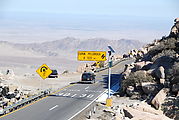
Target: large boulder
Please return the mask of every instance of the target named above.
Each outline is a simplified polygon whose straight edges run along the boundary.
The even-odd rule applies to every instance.
[[[134,87],[132,86],[128,86],[126,90],[126,92],[128,96],[132,96],[134,93]]]
[[[10,101],[13,105],[14,104],[17,102],[16,98],[11,98]]]
[[[179,75],[176,74],[171,80],[172,85],[173,84],[175,84],[179,83]]]
[[[173,84],[172,87],[172,92],[178,92],[179,90],[179,83],[175,84]]]
[[[179,18],[177,18],[173,21],[176,23],[172,26],[169,36],[177,38],[178,36],[179,38],[178,34],[179,36]]]
[[[77,71],[78,72],[80,73],[94,71],[96,69],[94,65],[93,67],[93,64],[87,63],[86,64],[82,64],[78,66]]]
[[[2,95],[5,96],[7,95],[9,91],[9,87],[8,86],[4,86],[2,89]]]
[[[130,55],[124,54],[123,53],[123,58],[128,58],[129,56]]]
[[[134,67],[132,64],[126,64],[124,70],[123,74],[122,72],[123,79],[126,79],[129,75]]]
[[[141,48],[138,50],[145,54],[148,52],[148,48],[146,47],[142,47],[144,48]]]
[[[138,62],[134,64],[135,68],[135,70],[138,70],[143,69],[141,68],[145,65],[145,61],[141,61],[143,62]]]
[[[22,94],[18,93],[17,93],[15,97],[17,101],[23,100],[20,98],[22,98]]]
[[[120,120],[124,119],[125,115],[124,114],[123,108],[118,108],[116,112],[116,115],[115,120]]]
[[[164,88],[160,90],[152,100],[151,103],[156,109],[161,109],[161,105],[163,104],[165,99],[166,99],[167,92],[170,90],[166,88]]]
[[[10,99],[15,98],[15,93],[11,92],[7,92],[9,93],[6,95],[6,98]]]
[[[142,89],[145,94],[149,94],[156,93],[158,85],[155,83],[148,82],[144,82],[143,84],[142,82]]]
[[[155,71],[155,75],[160,79],[165,79],[165,70],[163,66],[161,66]]]
[[[13,79],[15,76],[14,71],[12,69],[8,69],[6,73],[6,75],[8,78],[9,79]]]
[[[115,61],[119,60],[123,57],[119,55],[118,55],[114,55],[112,59]]]
[[[154,113],[150,110],[152,112],[148,112],[149,110],[150,109],[143,108],[139,109],[135,109],[131,107],[124,107],[124,111],[125,117],[130,119],[133,120],[171,120],[171,119],[162,114]]]
[[[145,112],[151,113],[152,114],[161,115],[164,113],[162,111],[158,110],[156,110],[152,107],[146,103],[142,102],[144,103],[141,103],[136,106],[132,107],[133,108],[140,111]]]
[[[14,92],[17,88],[18,90],[18,86],[14,85],[10,85],[9,87],[9,91],[12,92]]]
[[[147,61],[146,60],[144,67],[143,65],[142,70],[146,70],[146,71],[151,69],[151,68],[153,64],[153,62]]]
[[[136,57],[137,55],[138,50],[132,49],[129,53],[130,57]]]

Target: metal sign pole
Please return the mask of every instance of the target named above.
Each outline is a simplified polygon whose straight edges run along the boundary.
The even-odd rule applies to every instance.
[[[108,74],[108,97],[106,101],[106,106],[111,107],[112,105],[112,100],[110,96],[110,91],[111,77],[111,69],[112,65],[111,56],[111,51],[107,51],[109,52],[108,65],[109,63]]]
[[[107,47],[111,50],[109,52],[108,50],[109,56],[108,61],[109,65],[108,72],[108,97],[106,101],[106,106],[111,107],[112,105],[112,99],[110,95],[111,91],[110,92],[111,78],[111,69],[112,65],[111,54],[114,53],[115,53],[115,52],[111,46],[109,46]]]
[[[111,68],[110,64],[111,60],[110,59],[110,55],[109,57],[109,61],[108,59],[109,63],[108,61],[109,66],[108,71],[108,98],[110,98],[110,89],[111,77]]]
[[[40,79],[40,93],[42,90],[42,84]]]

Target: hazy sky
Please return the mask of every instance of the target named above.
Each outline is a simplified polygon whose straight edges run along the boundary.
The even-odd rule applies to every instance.
[[[7,11],[28,12],[36,12],[57,13],[61,13],[86,14],[115,15],[130,15],[141,16],[162,17],[177,17],[179,13],[178,14],[179,8],[179,1],[177,0],[1,0],[0,3],[1,11]]]
[[[99,38],[116,39],[120,39],[124,38],[129,39],[134,39],[142,41],[151,41],[161,37],[168,34],[173,23],[174,18],[179,17],[179,0],[0,0],[0,40],[10,41],[27,42],[56,40],[62,38],[67,37],[86,38],[84,39],[99,37]]]

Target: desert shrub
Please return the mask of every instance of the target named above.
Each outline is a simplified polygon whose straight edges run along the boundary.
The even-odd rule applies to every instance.
[[[172,58],[175,58],[176,54],[177,53],[173,50],[163,50],[162,52],[154,56],[152,59],[153,62],[157,60],[159,58],[163,56],[168,56]]]
[[[177,40],[173,38],[169,38],[167,39],[162,41],[157,45],[152,48],[149,52],[149,53],[152,57],[155,56],[160,53],[164,50],[171,50],[171,51],[176,49],[176,46]]]
[[[175,50],[178,54],[179,52],[179,38],[177,38],[177,42],[175,44],[176,48],[175,46]]]
[[[179,75],[179,62],[175,62],[172,68],[172,71],[174,75]]]
[[[173,38],[169,38],[164,42],[165,48],[166,49],[175,49],[176,45],[175,47],[177,41],[175,41],[177,40]]]
[[[170,69],[174,63],[175,61],[175,59],[171,57],[167,56],[162,56],[160,57],[154,61],[154,64],[158,66],[158,67],[161,66],[162,66],[166,69]]]
[[[134,72],[130,73],[131,74],[127,77],[128,78],[122,81],[122,86],[123,90],[127,88],[128,86],[132,86],[141,85],[141,83],[146,82],[154,82],[154,78],[150,75],[144,73],[144,71],[136,71],[138,72]]]
[[[166,72],[166,78],[170,80],[171,83],[175,83],[179,81],[178,79],[179,73],[179,62],[175,62],[173,66]],[[175,79],[174,80],[174,78],[175,78]]]
[[[165,102],[162,106],[162,110],[163,110],[165,115],[172,119],[177,120],[179,119],[179,97],[176,97],[176,99],[169,98],[168,97],[166,101],[165,99]]]
[[[165,47],[164,42],[159,42],[161,43],[157,45],[150,49],[148,53],[149,54],[152,56],[154,56],[159,53],[162,52],[162,51],[164,48]]]

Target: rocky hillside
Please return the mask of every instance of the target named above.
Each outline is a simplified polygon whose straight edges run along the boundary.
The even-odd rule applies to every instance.
[[[132,57],[133,57],[137,60],[134,63],[126,65],[126,67],[123,73],[123,79],[122,84],[121,95],[126,95],[130,97],[132,99],[137,99],[146,101],[148,104],[152,105],[155,109],[160,110],[162,110],[165,115],[173,119],[178,120],[179,118],[179,62],[179,18],[176,18],[174,22],[175,22],[168,36],[164,36],[161,40],[156,40],[151,44],[146,45],[143,49],[139,50],[131,50],[131,53],[127,56]]]
[[[143,46],[145,44],[138,41],[122,39],[120,40],[114,40],[102,39],[98,38],[94,39],[81,40],[74,38],[68,37],[63,39],[50,42],[37,43],[29,44],[16,44],[5,42],[0,42],[0,46],[3,43],[19,50],[35,52],[35,53],[39,53],[43,55],[50,56],[62,56],[65,52],[65,54],[69,53],[70,54],[76,54],[78,50],[92,50],[90,51],[99,50],[107,50],[107,46],[110,45],[117,51],[119,51],[118,54],[122,54],[126,52],[128,52],[129,49],[134,48],[139,48]]]

